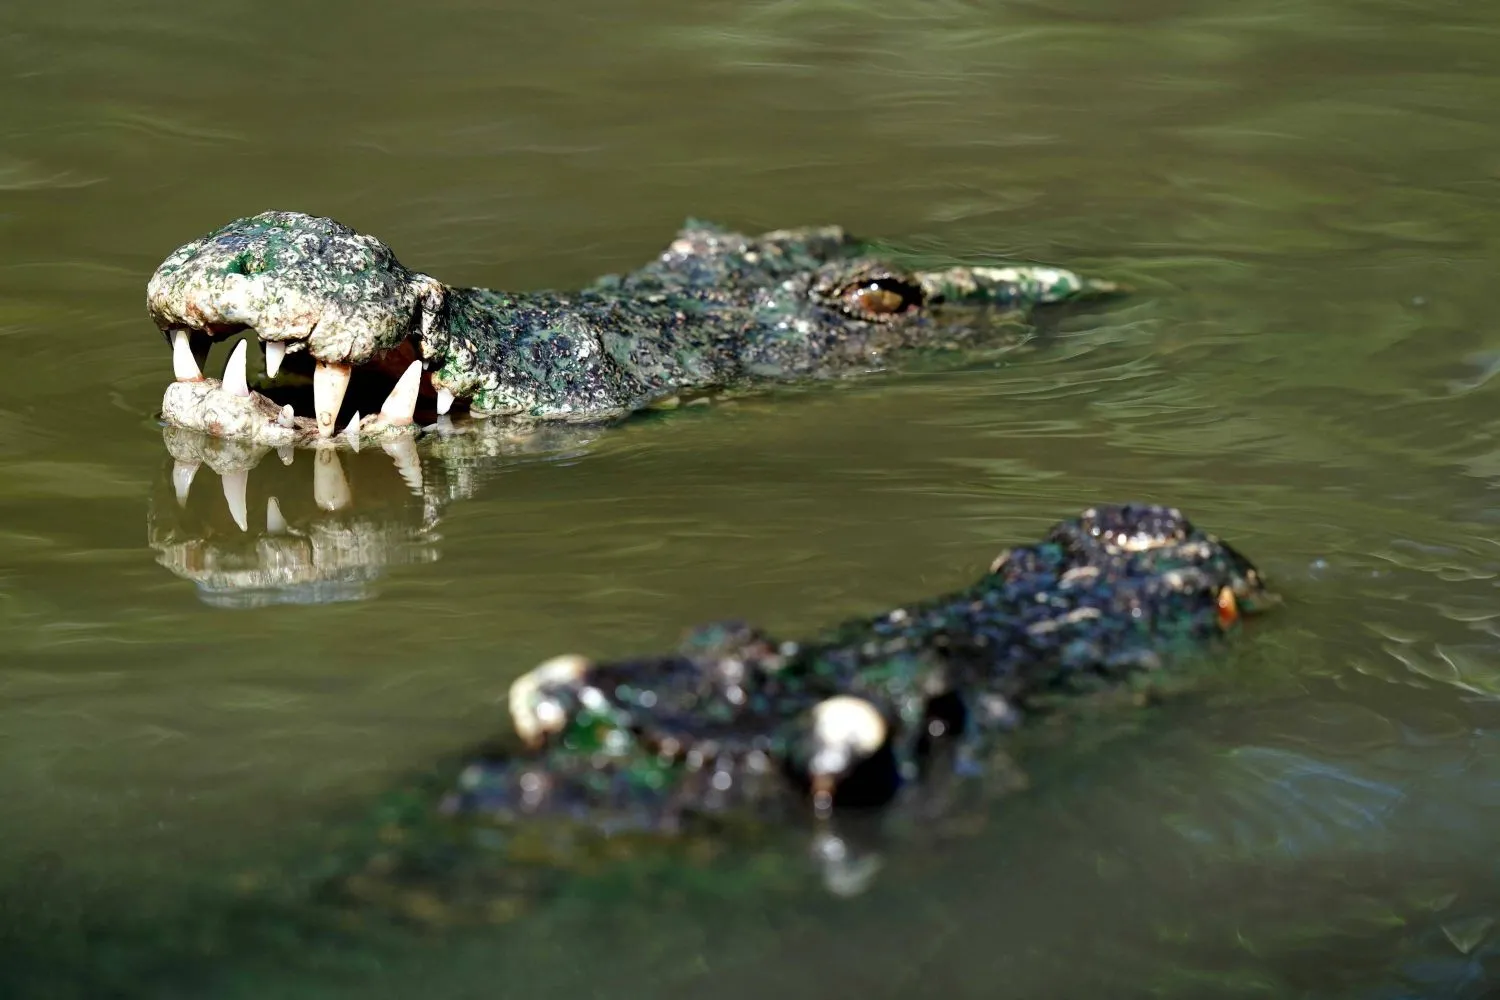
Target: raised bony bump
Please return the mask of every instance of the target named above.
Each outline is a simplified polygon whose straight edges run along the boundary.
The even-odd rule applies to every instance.
[[[835,695],[817,704],[812,711],[813,752],[807,765],[816,813],[821,817],[831,813],[835,788],[859,763],[875,754],[887,741],[889,734],[887,723],[875,706],[865,699],[851,695]]]
[[[578,654],[565,654],[545,661],[513,682],[506,696],[514,730],[528,746],[535,747],[544,742],[548,734],[559,731],[566,722],[559,712],[546,711],[541,696],[545,688],[553,686],[574,685],[581,683],[592,666],[592,661]]]

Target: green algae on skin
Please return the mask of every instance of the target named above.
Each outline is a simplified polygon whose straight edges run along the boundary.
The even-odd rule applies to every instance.
[[[1174,657],[1211,647],[1236,628],[1240,617],[1276,602],[1250,561],[1170,507],[1099,506],[1058,524],[1039,542],[1010,549],[972,586],[834,626],[802,641],[782,641],[743,623],[719,622],[691,630],[677,649],[664,655],[592,663],[580,657],[558,658],[513,685],[510,707],[526,749],[506,737],[453,757],[388,793],[341,829],[337,842],[309,868],[258,882],[313,896],[350,919],[442,928],[507,923],[558,894],[619,895],[693,887],[721,898],[751,898],[818,879],[835,895],[855,895],[869,886],[882,866],[883,818],[912,823],[936,843],[982,824],[989,800],[1018,786],[1005,735],[1031,720],[1158,675]],[[836,699],[862,700],[880,714],[884,743],[850,755],[832,779],[833,810],[816,809],[815,763],[841,731],[818,726],[816,707]]]
[[[400,432],[420,405],[442,415],[459,402],[476,416],[504,416],[527,421],[597,422],[615,419],[677,396],[776,382],[880,370],[892,355],[922,348],[992,347],[1013,340],[1032,308],[1117,293],[1120,287],[1052,267],[952,267],[925,271],[902,268],[890,255],[833,227],[780,230],[752,237],[691,221],[655,260],[629,274],[606,276],[580,291],[515,294],[479,288],[454,288],[402,266],[388,246],[332,220],[288,212],[268,212],[237,221],[173,251],[147,284],[148,311],[176,350],[176,381],[164,397],[163,418],[173,425],[276,447],[333,438],[352,371],[393,378],[420,362],[422,404],[381,407],[379,398],[366,404],[358,435]],[[203,378],[199,370],[211,342],[248,329],[266,346],[269,372],[285,358],[314,372],[315,410],[311,419],[239,386]],[[367,417],[377,408],[402,412],[403,418],[383,421]]]
[[[421,822],[505,851],[532,826],[573,830],[582,837],[650,834],[679,836],[717,827],[780,826],[874,809],[926,809],[954,779],[980,778],[1007,734],[1024,720],[1111,689],[1128,691],[1179,655],[1206,648],[1237,626],[1241,616],[1277,602],[1250,561],[1170,507],[1099,506],[1057,525],[1041,542],[1009,550],[971,587],[833,627],[804,641],[784,641],[742,623],[717,623],[693,630],[670,654],[595,663],[577,655],[552,659],[513,684],[508,706],[526,750],[501,749],[474,756],[421,813]],[[872,740],[837,747],[852,731],[853,714],[828,727],[818,713],[831,702],[863,703],[880,719]]]
[[[683,889],[748,900],[818,882],[838,896],[865,890],[882,868],[886,840],[914,827],[935,847],[986,822],[993,800],[1025,784],[1008,758],[1018,736],[1085,704],[1103,712],[1126,707],[1139,686],[1185,673],[1167,667],[1221,645],[1247,615],[1276,603],[1254,565],[1217,537],[1197,528],[1173,507],[1097,506],[1057,525],[1039,541],[1008,549],[970,586],[856,618],[792,642],[739,622],[717,622],[694,629],[669,653],[599,662],[563,657],[515,682],[509,707],[524,748],[510,734],[440,759],[334,826],[334,835],[290,868],[246,874],[247,898],[358,922],[443,928],[508,923],[562,894],[608,896]],[[833,809],[816,809],[818,761],[846,731],[818,726],[817,707],[838,698],[865,702],[881,719],[881,746],[853,745],[840,766],[827,768]]]

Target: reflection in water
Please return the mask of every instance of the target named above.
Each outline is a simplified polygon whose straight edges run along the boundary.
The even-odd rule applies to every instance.
[[[0,795],[0,995],[22,997],[577,997],[820,1000],[826,997],[1480,997],[1500,973],[1495,853],[1500,676],[1496,261],[1500,254],[1500,5],[1369,0],[972,3],[967,0],[425,4],[420,32],[400,5],[74,2],[6,5],[0,97],[0,327],[7,359],[0,437]],[[288,842],[499,724],[494,698],[516,671],[561,648],[646,649],[687,621],[732,612],[800,627],[939,585],[998,543],[1093,498],[1125,494],[1182,502],[1254,549],[1289,589],[1274,656],[1187,711],[1062,769],[1069,749],[1020,755],[1035,791],[1005,799],[969,844],[882,848],[880,878],[858,899],[772,896],[778,875],[812,883],[801,841],[738,880],[705,862],[688,905],[596,881],[488,934],[376,946],[343,963],[326,937],[247,933],[186,961],[204,914],[187,884],[220,894],[225,874],[318,855]],[[163,351],[142,315],[141,284],[182,234],[272,205],[303,206],[387,235],[427,271],[509,288],[568,287],[640,261],[689,212],[756,229],[830,219],[934,252],[1066,259],[1128,279],[1142,291],[1112,328],[1072,326],[1038,353],[975,376],[893,379],[825,406],[805,396],[651,434],[649,447],[602,446],[576,466],[510,473],[446,514],[445,501],[514,458],[440,460],[440,439],[418,447],[438,526],[383,452],[338,456],[351,503],[338,513],[319,507],[311,455],[262,456],[232,514],[217,470],[200,467],[181,509],[146,416],[160,403]],[[317,597],[320,577],[382,599],[233,612],[204,609],[193,594]],[[274,580],[260,548],[273,495],[296,550],[296,571]],[[142,547],[142,490],[151,490],[154,550]],[[337,526],[346,542],[314,543],[317,524]]]
[[[147,510],[148,541],[162,567],[195,583],[204,602],[218,607],[245,608],[277,604],[316,604],[366,599],[388,567],[430,562],[441,557],[435,530],[449,503],[473,496],[480,483],[517,460],[572,458],[588,448],[598,430],[571,425],[516,429],[499,422],[467,421],[458,427],[445,420],[420,441],[407,437],[362,451],[270,449],[165,426],[162,435],[172,466],[153,491]],[[219,489],[193,488],[205,467],[219,478]]]
[[[1138,974],[1160,996],[1234,995],[1241,984],[1269,977],[1289,987],[1309,983],[1363,998],[1375,982],[1477,991],[1500,954],[1485,888],[1454,895],[1450,870],[1472,864],[1460,843],[1484,827],[1462,804],[1483,805],[1496,777],[1474,763],[1494,759],[1487,736],[1468,746],[1448,737],[1420,757],[1426,771],[1391,774],[1388,756],[1411,767],[1397,732],[1347,725],[1333,738],[1325,726],[1306,741],[1251,738],[1216,756],[1190,739],[1164,760],[1137,744],[1118,757],[1145,761],[1149,795],[1093,758],[1085,801],[1069,803],[1066,780],[1044,774],[1045,793],[1102,827],[1118,829],[1149,813],[1155,819],[1139,882],[1113,883],[1111,893],[1150,900],[1151,931],[1131,958],[1105,954],[1115,975],[1128,977],[1137,959],[1158,963]],[[362,813],[357,847],[328,847],[312,868],[338,871],[341,913],[431,926],[510,921],[525,912],[523,941],[548,941],[587,919],[568,910],[568,899],[603,896],[620,919],[651,909],[654,892],[687,892],[701,911],[732,899],[754,913],[817,893],[874,906],[832,921],[836,932],[877,937],[894,900],[929,908],[947,881],[1006,864],[1029,841],[1049,841],[1048,824],[1013,796],[950,809],[940,825],[928,813],[896,814],[880,828],[820,829],[755,852],[736,840],[707,838],[673,846],[545,842],[540,876],[536,840],[504,845],[523,854],[528,864],[497,864],[494,841],[458,842],[429,828],[405,839],[403,853],[418,864],[391,867],[391,810],[433,811],[463,767],[436,765],[418,790],[396,790]],[[451,502],[476,496],[486,482],[517,462],[581,454],[593,443],[585,430],[553,427],[554,436],[505,438],[436,428],[410,455],[373,449],[278,456],[171,430],[163,433],[168,455],[149,502],[149,539],[161,565],[196,584],[205,602],[232,607],[361,599],[390,567],[440,558],[438,526]],[[1447,603],[1488,599],[1487,558],[1446,549],[1402,547],[1384,562],[1405,577],[1460,575],[1469,587],[1440,591]],[[1362,584],[1355,567],[1345,567],[1337,589],[1365,621],[1403,621],[1412,603],[1390,601],[1388,577]],[[315,920],[305,882],[294,882],[295,903],[269,920]],[[1412,848],[1440,828],[1456,860],[1433,861]],[[746,949],[780,947],[731,922],[724,931]],[[1026,899],[1033,883],[1023,876],[992,891],[1002,898]],[[986,944],[959,934],[942,947],[982,955]],[[1342,967],[1304,968],[1308,953],[1344,957]],[[1234,896],[1233,918],[1212,913],[1219,894]],[[246,927],[227,916],[220,932],[237,942]],[[1016,758],[1027,770],[1046,759],[1022,746]],[[254,948],[258,961],[284,954],[269,941]],[[1425,650],[1391,625],[1400,651]],[[1115,948],[1129,947],[1131,931],[1110,931]],[[1342,758],[1331,747],[1362,745],[1362,755]],[[1076,877],[1074,858],[1057,868],[1063,882]],[[1241,924],[1255,929],[1253,952],[1240,940]],[[541,970],[545,963],[516,953],[514,962]],[[1390,859],[1403,859],[1403,878],[1389,877]],[[1031,780],[1016,768],[1006,793]],[[1167,975],[1160,962],[1175,953],[1179,964]],[[494,966],[477,963],[465,974],[480,977]]]

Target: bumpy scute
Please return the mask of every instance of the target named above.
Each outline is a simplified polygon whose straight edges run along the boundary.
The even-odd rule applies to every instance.
[[[266,212],[234,222],[173,252],[159,267],[148,283],[148,311],[162,330],[184,329],[213,332],[253,328],[261,339],[304,345],[318,360],[359,364],[430,327],[443,304],[444,290],[436,280],[407,270],[385,244],[335,221],[292,212]]]
[[[507,816],[549,813],[564,802],[571,817],[586,817],[589,784],[609,791],[598,807],[617,821],[624,793],[635,815],[654,827],[677,826],[686,814],[745,804],[743,793],[782,798],[810,788],[816,758],[847,760],[838,782],[863,784],[845,800],[885,802],[902,784],[929,771],[943,746],[971,751],[1067,694],[1124,685],[1137,675],[1158,669],[1172,656],[1206,646],[1272,599],[1257,569],[1225,543],[1193,526],[1178,509],[1148,504],[1098,506],[1055,526],[1042,541],[1012,549],[979,582],[969,588],[840,625],[805,641],[782,641],[741,622],[726,622],[694,630],[675,654],[592,664],[587,668],[521,679],[528,705],[544,699],[553,713],[544,740],[525,711],[515,721],[535,749],[517,759],[484,761],[470,776],[484,797],[457,796],[449,806],[459,812],[499,809]],[[845,697],[867,704],[890,726],[889,752],[877,758],[873,742],[852,753],[819,737],[820,706]],[[766,782],[767,772],[791,778],[790,787]],[[694,797],[714,789],[725,794],[707,803]],[[742,770],[754,766],[754,781],[741,787]]]

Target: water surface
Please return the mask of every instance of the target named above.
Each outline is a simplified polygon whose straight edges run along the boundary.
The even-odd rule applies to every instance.
[[[1500,225],[1500,11],[1481,4],[1308,0],[988,3],[952,0],[354,4],[57,1],[0,12],[0,801],[0,992],[24,996],[834,996],[1308,995],[1479,995],[1500,946],[1493,846],[1500,795],[1500,612],[1496,612],[1499,346],[1493,294]],[[620,655],[670,643],[692,622],[733,614],[790,633],[968,582],[997,551],[1098,500],[1173,502],[1256,558],[1289,600],[1174,705],[1024,754],[1030,791],[1005,799],[983,831],[937,856],[912,850],[856,900],[796,889],[723,899],[711,891],[567,898],[498,930],[354,943],[249,936],[226,953],[204,954],[184,928],[236,871],[281,864],[396,778],[503,725],[495,700],[516,673],[560,650]],[[315,505],[312,463],[265,461],[250,474],[248,534],[234,525],[212,468],[203,467],[179,510],[155,410],[170,372],[168,351],[143,314],[143,282],[167,251],[230,219],[274,206],[329,215],[386,239],[406,263],[453,283],[562,288],[648,260],[689,214],[750,230],[828,222],[942,257],[1047,261],[1130,281],[1139,292],[1116,310],[1071,319],[1027,350],[954,372],[911,372],[684,409],[527,453],[424,466],[424,497],[412,496],[379,452],[344,462],[355,504],[336,517]],[[310,542],[297,583],[254,581],[269,496]]]

